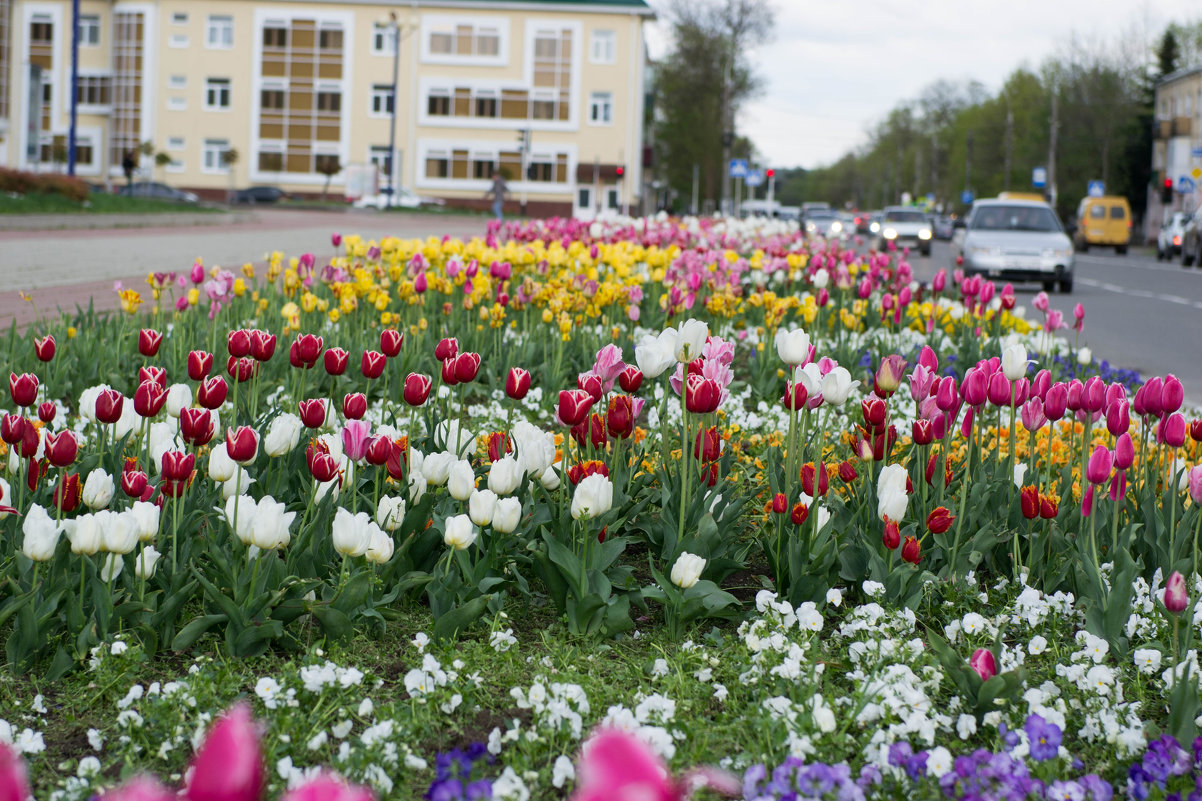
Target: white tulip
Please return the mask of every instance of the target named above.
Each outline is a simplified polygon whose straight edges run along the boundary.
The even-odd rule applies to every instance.
[[[810,339],[809,334],[800,328],[787,331],[778,328],[775,337],[775,345],[779,359],[789,365],[795,366],[804,363],[809,355]]]
[[[697,584],[708,561],[700,556],[686,552],[682,552],[671,569],[670,578],[672,583],[683,589],[688,589]]]
[[[68,530],[68,537],[71,543],[72,552],[78,555],[94,555],[100,550],[103,539],[103,533],[98,521],[90,513],[77,517],[72,528]]]
[[[573,519],[593,519],[609,511],[612,506],[613,485],[609,478],[598,473],[587,476],[579,482],[574,492],[571,507],[571,515]]]
[[[102,580],[107,583],[119,576],[123,569],[124,565],[124,560],[122,555],[113,553],[107,555],[103,562],[99,575]]]
[[[450,467],[447,483],[448,491],[454,499],[466,502],[475,488],[475,475],[470,463],[465,460],[458,460]]]
[[[802,384],[806,390],[808,398],[812,398],[822,395],[822,388],[823,376],[821,375],[819,366],[814,362],[810,362],[803,367],[795,369],[793,375],[794,382]]]
[[[1027,352],[1024,345],[1016,343],[1010,345],[1003,349],[1001,357],[1001,365],[1004,376],[1011,381],[1015,381],[1026,375],[1028,365]]]
[[[675,354],[670,346],[666,348],[660,338],[654,335],[647,334],[635,348],[635,361],[641,371],[647,379],[654,379],[661,375],[665,370],[676,362]],[[668,329],[672,334],[674,346],[675,329]]]
[[[80,416],[84,417],[89,423],[97,423],[98,421],[95,415],[95,407],[96,401],[102,391],[112,388],[107,385],[103,384],[84,389],[80,394],[78,407]]]
[[[410,473],[420,473],[423,471],[425,455],[422,452],[410,446],[408,453],[408,469]]]
[[[1088,367],[1092,364],[1092,351],[1087,347],[1083,347],[1078,351],[1077,360],[1080,365]]]
[[[121,416],[113,426],[113,433],[118,442],[133,432],[139,429],[142,423],[142,419],[137,413],[133,407],[132,399],[126,397],[123,404]]]
[[[226,520],[234,534],[244,545],[249,546],[254,544],[253,531],[254,520],[256,512],[256,500],[247,495],[236,495],[229,497],[226,501],[223,512]]]
[[[406,504],[404,499],[400,497],[384,496],[379,499],[375,519],[380,528],[387,532],[395,531],[403,522],[406,511]]]
[[[553,465],[547,468],[539,477],[540,484],[548,491],[553,491],[559,488],[561,484],[561,477],[557,468]]]
[[[1027,465],[1022,463],[1017,463],[1014,467],[1013,476],[1012,476],[1015,486],[1021,489],[1027,468]]]
[[[135,559],[135,573],[139,579],[147,580],[153,577],[157,563],[161,555],[153,545],[145,546]]]
[[[447,483],[450,473],[451,467],[457,460],[454,454],[445,451],[429,454],[425,457],[422,467],[422,473],[428,483],[434,486],[441,486]]]
[[[221,443],[211,449],[208,462],[208,475],[211,480],[219,483],[227,481],[233,477],[238,466],[229,456],[224,444]]]
[[[9,449],[6,466],[7,472],[11,474],[17,474],[21,467],[22,462],[17,448],[13,447]]]
[[[82,500],[92,510],[102,509],[108,506],[115,492],[115,485],[113,479],[105,470],[97,468],[89,473],[82,490]]]
[[[444,543],[456,550],[463,550],[471,546],[476,539],[478,533],[469,516],[461,514],[448,518],[445,522]]]
[[[848,398],[851,392],[859,385],[860,381],[852,381],[849,371],[841,366],[836,366],[823,378],[822,387],[822,392],[825,402],[840,407]]]
[[[675,348],[675,359],[682,363],[687,363],[700,357],[709,334],[708,324],[702,321],[691,318],[683,323],[677,333]]]
[[[60,533],[59,528],[43,507],[35,504],[28,511],[22,524],[22,529],[24,536],[22,547],[22,553],[31,560],[37,562],[49,561],[53,558],[59,539]]]
[[[101,529],[101,550],[115,554],[126,554],[131,552],[137,547],[139,531],[137,520],[130,514],[126,512],[117,513],[107,510],[103,510],[94,514]]]
[[[498,500],[492,519],[492,526],[495,531],[501,533],[511,533],[515,531],[521,519],[522,511],[521,501],[515,497],[508,497]]]
[[[507,495],[513,492],[518,486],[525,472],[514,457],[506,456],[492,463],[488,477],[488,488],[498,495]]]
[[[829,285],[830,275],[828,271],[824,268],[819,268],[812,277],[812,283],[815,289],[821,289],[825,288]]]
[[[161,473],[163,456],[166,452],[178,450],[178,446],[175,440],[179,423],[172,418],[168,418],[171,422],[160,422],[152,423],[149,429],[149,452],[154,472]]]
[[[378,531],[379,527],[372,522],[366,512],[360,512],[354,516],[343,507],[339,507],[335,515],[332,527],[333,544],[336,551],[344,556],[359,557],[364,555],[370,546],[373,529]]]
[[[525,421],[520,421],[513,426],[512,436],[518,463],[529,477],[538,477],[554,462],[555,454],[554,435]]]
[[[251,530],[252,544],[265,551],[287,546],[291,540],[289,528],[296,516],[296,512],[285,512],[285,505],[266,495],[256,503]]]
[[[445,443],[445,449],[449,452],[458,454],[457,458],[464,459],[476,451],[476,444],[475,435],[470,431],[460,426],[458,420],[444,420],[436,427],[435,441]]]
[[[427,488],[427,480],[422,473],[410,472],[408,479],[408,493],[410,502],[415,504],[419,502],[425,493]]]
[[[173,418],[179,418],[183,409],[191,407],[192,401],[192,393],[191,389],[187,384],[181,383],[177,383],[170,386],[167,391],[167,397],[165,403],[165,408],[169,416]]]
[[[391,536],[377,528],[372,534],[365,556],[367,561],[378,564],[384,564],[392,558],[395,546]]]
[[[329,481],[317,483],[317,489],[315,495],[315,503],[321,502],[327,494],[331,494],[333,500],[337,500],[340,494],[341,486],[338,479],[334,478]]]
[[[486,489],[473,491],[469,498],[469,516],[473,523],[479,526],[487,526],[492,522],[498,499],[494,492]]]
[[[908,503],[907,486],[907,473],[905,468],[898,464],[891,464],[883,468],[878,478],[878,518],[883,521],[887,518],[895,522],[900,522],[904,517]]]
[[[156,503],[136,501],[128,511],[138,534],[139,541],[145,543],[153,540],[158,533],[160,522],[161,509]]]
[[[239,466],[235,475],[222,484],[223,499],[227,500],[238,494],[246,494],[252,484],[257,482],[249,476],[245,469]]]
[[[269,457],[277,457],[285,455],[295,448],[298,443],[303,424],[299,417],[290,413],[282,413],[273,419],[264,438],[263,448]]]

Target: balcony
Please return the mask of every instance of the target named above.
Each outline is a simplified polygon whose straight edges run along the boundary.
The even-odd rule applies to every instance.
[[[1153,127],[1154,138],[1158,140],[1166,140],[1170,137],[1172,124],[1170,120],[1159,120],[1154,122]]]
[[[1188,117],[1178,117],[1172,120],[1172,137],[1190,136],[1192,128],[1191,124],[1192,120]]]

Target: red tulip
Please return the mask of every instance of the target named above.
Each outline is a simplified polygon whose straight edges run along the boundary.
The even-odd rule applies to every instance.
[[[312,474],[316,480],[323,483],[331,480],[339,475],[338,464],[329,451],[327,446],[319,441],[315,441],[309,445],[306,451],[306,462]]]
[[[277,336],[274,334],[256,329],[251,332],[251,355],[254,360],[261,362],[270,360],[274,354],[277,343]]]
[[[455,365],[456,359],[454,357],[446,359],[442,362],[441,375],[442,381],[449,386],[453,386],[459,383],[455,371]]]
[[[135,411],[142,417],[154,417],[161,411],[167,398],[167,392],[163,387],[153,380],[144,380],[138,386],[133,399]]]
[[[357,420],[362,419],[366,412],[367,408],[367,397],[362,393],[351,393],[345,395],[342,406],[343,415],[348,419]]]
[[[44,338],[34,338],[34,346],[36,357],[43,362],[48,362],[54,359],[56,351],[56,343],[53,335],[48,334]]]
[[[250,355],[252,348],[251,336],[249,331],[240,329],[235,331],[230,331],[227,336],[227,348],[229,355],[235,358],[243,358]]]
[[[152,381],[165,389],[167,385],[167,373],[165,368],[157,366],[145,366],[138,369],[138,384],[147,381]]]
[[[685,403],[688,412],[703,414],[715,411],[721,403],[721,386],[715,381],[691,373],[686,379],[684,387]]]
[[[602,380],[600,376],[591,372],[587,372],[579,375],[577,381],[578,388],[588,392],[594,403],[600,401],[604,393],[604,388]]]
[[[505,392],[508,397],[516,400],[520,400],[524,398],[528,392],[531,384],[531,374],[525,369],[518,367],[514,367],[509,370],[506,380],[505,387]]]
[[[0,743],[0,801],[24,801],[32,796],[27,777],[25,765],[22,759],[12,747],[4,743]]]
[[[814,463],[807,463],[801,467],[800,474],[803,491],[808,495],[815,497],[825,495],[828,489],[828,476],[824,462],[819,462],[816,469]]]
[[[361,372],[364,377],[370,380],[378,379],[382,374],[387,362],[385,355],[377,351],[367,350],[363,352],[361,360]]]
[[[605,419],[601,415],[593,413],[590,417],[589,432],[590,442],[594,448],[603,450],[606,447],[608,440],[607,428]]]
[[[1039,516],[1039,496],[1037,488],[1031,485],[1023,486],[1020,492],[1020,501],[1023,517],[1027,519],[1034,519]]]
[[[882,537],[882,542],[886,549],[891,551],[897,548],[901,542],[900,530],[898,524],[894,521],[886,519],[884,531]]]
[[[251,358],[236,358],[231,356],[227,362],[227,372],[230,376],[239,383],[243,383],[249,380],[257,374],[259,363]]]
[[[207,444],[215,434],[212,412],[208,409],[185,408],[181,410],[179,421],[181,436],[185,443],[199,448]]]
[[[639,368],[633,365],[627,365],[618,376],[618,382],[623,391],[630,394],[637,393],[645,377]]]
[[[876,429],[884,425],[887,415],[888,408],[886,402],[882,398],[875,396],[870,396],[863,399],[861,403],[861,409],[863,417],[867,425],[874,429]]]
[[[391,440],[384,436],[378,436],[371,439],[365,453],[366,460],[370,465],[380,466],[386,464],[392,453],[392,445]]]
[[[403,345],[404,335],[399,331],[395,329],[383,329],[380,334],[380,350],[386,357],[393,358],[398,356]]]
[[[259,435],[251,426],[241,426],[236,429],[227,428],[226,437],[226,445],[227,453],[232,460],[243,465],[253,462],[256,457],[259,443]]]
[[[445,361],[450,358],[455,358],[458,354],[458,341],[454,338],[447,338],[440,341],[435,350],[435,358],[441,361]]]
[[[858,478],[858,473],[851,462],[846,460],[840,463],[838,473],[839,477],[845,484],[849,484]]]
[[[1170,612],[1177,614],[1183,612],[1189,605],[1188,591],[1185,580],[1181,573],[1173,571],[1166,582],[1163,601],[1165,608]]]
[[[228,384],[222,376],[218,375],[201,380],[197,393],[197,400],[205,409],[217,409],[224,403],[228,394]]]
[[[349,353],[341,348],[333,347],[325,351],[324,358],[324,365],[326,372],[330,375],[342,375],[345,371],[349,362]]]
[[[406,378],[403,391],[403,396],[406,403],[415,407],[423,405],[429,396],[432,386],[432,379],[427,375],[416,373],[410,373]]]
[[[997,670],[995,658],[991,651],[982,648],[975,651],[970,658],[969,663],[970,667],[975,670],[983,681],[987,681],[997,674]]]
[[[800,382],[786,382],[786,386],[784,394],[782,398],[782,405],[786,408],[794,411],[805,408],[808,392],[804,384]]]
[[[23,428],[21,441],[18,446],[18,451],[20,456],[27,459],[33,459],[36,455],[42,442],[42,437],[37,427],[27,420]]]
[[[11,446],[21,442],[23,438],[26,425],[26,419],[18,414],[10,414],[4,415],[0,422],[0,439]]]
[[[299,334],[295,340],[292,347],[296,352],[297,357],[306,369],[312,368],[321,356],[324,343],[322,336],[310,334]]]
[[[44,423],[48,424],[52,422],[57,414],[57,408],[53,402],[47,401],[40,404],[38,408],[38,418]]]
[[[190,351],[187,358],[187,371],[190,379],[194,381],[201,381],[208,376],[212,369],[213,361],[214,357],[213,354],[202,350]]]
[[[56,433],[46,433],[45,438],[45,454],[50,463],[56,467],[64,467],[74,462],[78,454],[78,442],[71,431],[63,431]]]
[[[55,487],[53,494],[53,503],[55,507],[66,513],[74,512],[79,506],[81,499],[81,481],[78,473],[72,473],[64,476]]]
[[[791,520],[793,524],[799,526],[803,525],[808,517],[808,506],[800,502],[796,502],[791,511]]]
[[[1196,442],[1202,442],[1202,419],[1195,419],[1190,422],[1189,429],[1190,437]]]
[[[1068,387],[1062,383],[1056,383],[1048,388],[1044,401],[1044,414],[1051,422],[1056,422],[1062,419],[1068,408]]]
[[[633,433],[634,425],[633,403],[629,395],[616,394],[611,397],[606,416],[606,423],[609,434],[619,438],[628,438]]]
[[[260,746],[249,706],[242,701],[228,711],[210,730],[191,764],[190,780],[182,794],[188,801],[258,801],[262,791],[264,774]]]
[[[138,349],[140,354],[145,357],[149,358],[157,355],[159,349],[164,335],[160,332],[152,329],[142,329],[139,331],[138,344]]]
[[[488,437],[488,444],[487,448],[490,462],[494,462],[499,460],[506,454],[512,451],[512,444],[505,432],[498,431],[491,433]]]
[[[316,429],[324,425],[326,418],[326,404],[324,399],[310,399],[300,401],[298,405],[299,415],[304,425],[308,428]]]
[[[787,498],[784,493],[778,493],[780,492],[774,494],[771,505],[772,511],[777,514],[784,514],[788,509],[788,503]]]
[[[401,481],[404,477],[407,466],[407,459],[408,451],[407,444],[395,440],[391,442],[391,452],[385,464],[386,469],[390,477],[397,481]]]
[[[575,389],[571,390],[562,390],[559,394],[559,400],[557,411],[559,418],[565,425],[574,426],[585,420],[594,402],[590,394],[582,389]]]
[[[182,451],[169,451],[163,454],[161,474],[164,479],[174,481],[186,481],[191,477],[195,464],[195,454]]]
[[[907,536],[904,541],[901,551],[902,560],[917,566],[921,560],[921,544],[915,537]]]
[[[915,445],[930,445],[934,438],[934,425],[929,419],[918,419],[912,425],[912,438]]]
[[[35,404],[38,392],[39,382],[36,375],[27,373],[19,376],[14,373],[10,373],[10,394],[16,406],[28,408]]]
[[[1058,515],[1058,497],[1040,494],[1040,519],[1055,519]]]
[[[931,511],[927,518],[926,523],[928,530],[933,534],[943,534],[949,529],[956,518],[950,512],[946,507],[940,506]]]
[[[459,383],[467,383],[472,381],[477,377],[481,362],[481,358],[479,353],[469,352],[461,352],[455,358],[455,372],[456,378]]]
[[[122,490],[128,496],[136,499],[141,498],[147,489],[148,485],[148,478],[145,472],[134,470],[126,470],[122,472],[120,477]]]

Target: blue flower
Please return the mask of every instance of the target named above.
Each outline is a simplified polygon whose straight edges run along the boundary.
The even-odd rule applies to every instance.
[[[1084,801],[1085,795],[1085,790],[1077,781],[1056,781],[1051,784],[1047,791],[1047,796],[1048,801]]]
[[[1030,747],[1030,756],[1037,761],[1045,761],[1057,757],[1061,740],[1061,731],[1056,725],[1048,722],[1041,716],[1037,714],[1032,714],[1027,718],[1024,728],[1028,736]]]

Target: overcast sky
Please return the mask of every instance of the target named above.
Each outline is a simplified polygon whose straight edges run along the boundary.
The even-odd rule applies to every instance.
[[[1021,64],[1034,68],[1075,35],[1090,42],[1115,41],[1121,36],[1157,37],[1168,22],[1202,18],[1201,0],[809,0],[771,0],[776,12],[776,37],[751,53],[766,88],[762,96],[748,104],[737,121],[738,132],[749,135],[769,164],[778,167],[817,167],[834,161],[866,140],[865,131],[901,101],[917,97],[925,86],[939,79],[981,81],[992,93]],[[668,49],[668,26],[660,21],[647,30],[652,58],[662,57]],[[665,0],[648,0],[659,11],[666,6]]]

